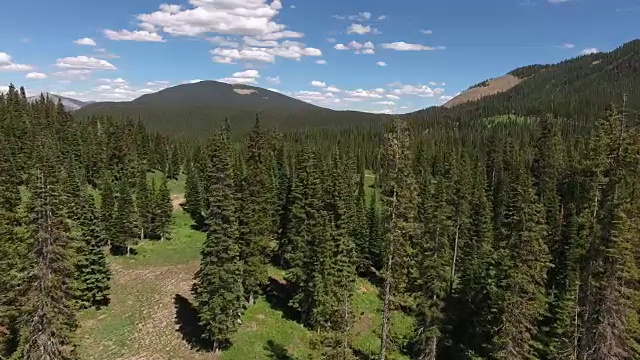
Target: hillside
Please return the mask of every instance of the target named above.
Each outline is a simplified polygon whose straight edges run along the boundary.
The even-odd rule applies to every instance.
[[[246,85],[232,85],[215,81],[204,81],[196,83],[180,85],[162,90],[156,93],[148,94],[129,102],[101,102],[90,105],[78,112],[78,116],[82,117],[94,115],[109,115],[117,117],[130,117],[142,119],[150,129],[167,133],[197,135],[207,134],[222,123],[226,116],[230,118],[234,131],[245,132],[251,128],[256,113],[261,112],[262,120],[267,126],[282,129],[293,129],[311,127],[336,126],[365,124],[383,119],[380,115],[349,111],[336,111],[316,106],[273,91]]]
[[[75,111],[80,109],[90,104],[90,102],[85,102],[71,98],[58,95],[46,92],[48,93],[43,93],[45,97],[50,99],[55,102],[61,101],[66,110],[71,111]],[[28,98],[28,101],[33,102],[40,98],[40,95],[36,95]]]
[[[481,99],[481,98],[506,91],[521,83],[522,79],[509,74],[503,76],[489,80],[472,87],[453,98],[443,105],[443,107],[449,108],[460,104]]]
[[[447,107],[433,107],[406,115],[415,121],[435,120],[452,121],[470,120],[508,114],[537,116],[543,114],[553,114],[560,117],[589,122],[603,115],[610,104],[621,104],[626,93],[628,108],[640,108],[640,40],[634,40],[623,45],[611,52],[576,57],[553,65],[533,65],[513,70],[508,74],[522,80],[514,86],[494,94],[483,96],[476,100],[468,98],[466,102],[458,100]]]

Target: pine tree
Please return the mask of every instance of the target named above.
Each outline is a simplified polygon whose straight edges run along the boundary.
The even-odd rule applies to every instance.
[[[119,255],[126,254],[128,257],[131,253],[131,247],[135,244],[137,237],[137,233],[135,229],[136,222],[134,205],[128,182],[125,178],[118,181],[118,189],[116,201],[115,213],[112,217],[114,236],[111,243],[112,253]]]
[[[30,174],[29,191],[31,195],[28,206],[30,216],[29,221],[29,238],[28,242],[30,262],[26,280],[22,287],[24,303],[20,311],[21,318],[20,345],[14,357],[29,360],[52,359],[75,359],[75,347],[72,340],[76,324],[73,285],[73,254],[68,219],[63,217],[65,203],[68,199],[63,188],[65,171],[55,141],[49,137],[41,136],[40,141],[41,147],[33,170]]]
[[[172,211],[173,211],[170,193],[168,187],[167,180],[164,176],[160,182],[159,188],[154,197],[155,221],[155,231],[162,241],[170,238],[170,227],[172,219]]]
[[[151,230],[152,212],[155,207],[152,207],[153,195],[149,188],[146,169],[142,167],[138,170],[138,175],[136,179],[135,194],[135,202],[137,214],[139,234],[140,234],[140,241],[143,241]]]
[[[380,359],[385,360],[390,344],[390,317],[393,306],[392,297],[402,294],[406,286],[412,254],[411,244],[418,231],[418,226],[416,222],[417,210],[417,189],[412,172],[411,155],[409,148],[409,137],[406,123],[398,119],[393,119],[386,126],[382,157],[381,188],[383,211],[383,239],[384,249],[382,326]]]
[[[375,190],[371,193],[367,213],[368,242],[367,261],[371,266],[374,271],[378,271],[382,269],[382,250],[383,246],[382,239],[382,229],[380,216],[378,207],[379,205]]]
[[[185,201],[183,207],[193,220],[198,228],[199,229],[204,229],[204,219],[203,208],[204,210],[202,187],[200,176],[193,162],[196,161],[195,156],[192,160],[187,162],[185,168],[186,177],[185,188]]]
[[[78,284],[78,299],[82,307],[97,307],[105,305],[108,303],[110,272],[108,268],[105,255],[102,246],[105,242],[105,235],[103,230],[101,221],[99,219],[93,195],[85,191],[82,198],[83,202],[82,216],[78,224],[80,229],[82,242],[80,246],[81,249],[80,256],[76,264]]]
[[[110,248],[117,240],[118,232],[118,226],[115,222],[116,203],[114,186],[112,177],[105,173],[102,177],[100,184],[101,205],[100,208],[100,217],[106,237],[106,243],[104,244]]]
[[[369,231],[367,224],[367,213],[365,187],[365,173],[363,170],[360,174],[357,189],[354,205],[353,203],[353,225],[351,231],[351,236],[354,240],[357,257],[357,269],[359,273],[368,273],[373,265],[369,256],[370,252]]]
[[[242,282],[242,266],[238,241],[238,230],[236,214],[237,209],[234,180],[233,151],[227,134],[223,132],[216,132],[208,145],[208,176],[209,182],[206,191],[210,205],[207,215],[207,237],[202,247],[200,268],[195,277],[194,296],[201,326],[206,330],[204,336],[212,342],[214,352],[218,352],[229,343],[231,337],[238,328],[240,317],[245,306]]]
[[[0,142],[0,273],[4,275],[0,277],[0,301],[0,358],[9,356],[15,350],[17,339],[17,322],[21,300],[18,290],[23,280],[22,275],[27,264],[27,254],[24,242],[15,230],[20,221],[16,212],[20,201],[20,194],[18,186],[18,177],[15,171],[9,149],[3,138]]]
[[[274,210],[272,206],[273,192],[270,173],[267,167],[268,156],[265,135],[261,127],[260,118],[256,116],[255,126],[249,136],[247,147],[246,172],[242,178],[240,198],[243,205],[239,209],[239,243],[241,254],[241,259],[244,263],[243,276],[243,286],[249,305],[253,305],[254,297],[260,293],[268,278],[267,269],[267,264],[270,257],[270,246],[274,237],[272,232],[274,228],[272,223]]]
[[[499,285],[496,296],[500,320],[492,342],[495,359],[516,360],[533,358],[535,353],[534,341],[536,325],[543,315],[547,305],[547,300],[545,288],[546,276],[550,260],[548,249],[544,241],[546,234],[543,209],[535,194],[531,178],[516,150],[512,148],[508,155],[507,167],[508,175],[508,184],[506,198],[505,217],[499,233],[497,275]]]

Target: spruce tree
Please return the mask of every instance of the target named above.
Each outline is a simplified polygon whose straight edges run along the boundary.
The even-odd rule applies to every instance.
[[[115,236],[111,243],[112,253],[119,255],[126,254],[128,257],[131,253],[131,247],[136,243],[137,235],[135,228],[136,220],[134,204],[127,179],[120,179],[118,183],[115,213],[112,218],[114,235]]]
[[[100,214],[100,218],[106,237],[106,243],[104,244],[110,248],[117,240],[118,232],[118,226],[114,219],[115,219],[116,205],[116,196],[112,177],[105,172],[102,177],[100,184],[100,195],[101,199]]]
[[[154,197],[155,221],[155,229],[156,233],[160,238],[163,241],[170,238],[170,227],[172,219],[172,211],[173,211],[170,193],[168,187],[167,180],[164,176],[160,181],[160,185]]]
[[[384,283],[382,294],[383,299],[382,316],[381,345],[380,359],[385,360],[391,343],[390,332],[391,311],[394,306],[392,298],[402,294],[406,287],[409,274],[409,267],[413,253],[411,245],[419,229],[417,222],[417,188],[412,172],[411,155],[409,147],[409,136],[406,123],[399,119],[392,119],[385,128],[381,170],[381,189],[383,216],[383,249],[384,256],[383,279]]]
[[[373,264],[369,256],[370,253],[369,230],[367,226],[367,213],[365,187],[365,173],[364,170],[360,173],[355,200],[353,206],[353,225],[351,231],[351,236],[354,240],[357,257],[357,269],[359,273],[365,273],[369,272]]]
[[[547,305],[547,298],[545,289],[546,273],[550,264],[550,256],[545,242],[546,228],[543,209],[536,196],[530,175],[516,149],[511,146],[506,166],[508,173],[508,185],[506,195],[505,218],[499,231],[497,275],[499,284],[495,300],[498,304],[499,322],[492,342],[493,356],[497,359],[508,359],[519,360],[530,359],[535,356],[534,340],[536,325],[544,313]]]
[[[148,235],[151,229],[151,224],[152,212],[156,207],[152,207],[154,198],[152,193],[149,188],[146,169],[144,167],[140,167],[136,180],[135,193],[135,205],[137,213],[139,235],[140,241],[143,241]]]
[[[368,245],[367,257],[367,261],[375,272],[382,269],[382,250],[383,246],[382,241],[382,229],[380,215],[378,207],[379,205],[378,199],[374,190],[370,196],[369,204],[367,210]]]
[[[239,243],[241,254],[241,259],[244,264],[243,275],[243,286],[249,305],[253,305],[254,297],[262,292],[262,288],[268,279],[267,268],[271,244],[274,238],[273,231],[273,185],[267,164],[268,158],[265,135],[261,127],[260,119],[257,115],[253,129],[248,138],[246,163],[246,171],[242,178],[240,200],[243,204],[239,209]]]
[[[205,329],[204,337],[212,342],[214,352],[218,352],[228,344],[239,325],[239,320],[245,306],[242,282],[242,267],[238,242],[237,207],[235,195],[233,153],[228,134],[224,132],[216,132],[208,145],[208,182],[206,192],[210,206],[207,216],[207,237],[202,247],[200,268],[195,277],[194,296],[201,326]]]
[[[30,197],[28,206],[29,212],[28,231],[29,265],[22,291],[23,304],[20,310],[20,343],[15,358],[31,360],[50,359],[76,359],[73,336],[76,326],[74,298],[72,241],[70,235],[69,221],[63,216],[65,203],[68,199],[63,187],[65,172],[55,140],[50,137],[42,136],[40,140],[41,147],[35,160],[34,169],[30,172],[29,187]]]
[[[185,202],[183,206],[185,210],[193,220],[198,228],[199,229],[204,229],[204,215],[203,211],[204,207],[203,200],[203,195],[201,179],[194,163],[195,160],[195,155],[193,160],[187,162],[185,168],[186,179],[185,186]]]
[[[102,246],[105,242],[105,236],[101,221],[99,219],[95,203],[94,196],[85,190],[82,197],[83,202],[82,215],[78,224],[81,233],[80,256],[76,264],[78,285],[77,284],[78,295],[78,299],[82,307],[99,307],[108,304],[110,273]]]

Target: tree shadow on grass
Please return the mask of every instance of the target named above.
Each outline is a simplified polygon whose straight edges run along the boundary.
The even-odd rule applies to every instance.
[[[272,308],[282,312],[284,317],[289,320],[300,322],[300,313],[289,305],[289,303],[293,295],[290,287],[286,282],[270,277],[264,292],[266,301],[269,303]]]
[[[264,348],[268,353],[268,358],[274,360],[297,360],[291,356],[286,348],[280,344],[277,343],[272,340],[269,340]]]
[[[197,312],[190,300],[179,294],[174,295],[175,317],[175,323],[177,326],[176,330],[182,335],[183,340],[189,344],[191,348],[200,351],[211,351],[213,348],[213,344],[204,338],[204,330],[199,323]]]

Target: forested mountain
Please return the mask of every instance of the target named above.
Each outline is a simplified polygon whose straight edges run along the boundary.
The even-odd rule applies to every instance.
[[[270,90],[246,85],[233,85],[215,81],[203,81],[197,83],[180,85],[162,90],[156,93],[144,95],[130,102],[103,102],[91,104],[78,112],[78,116],[99,115],[110,115],[116,117],[130,117],[142,120],[151,129],[168,133],[200,136],[215,129],[228,117],[232,123],[235,132],[248,132],[251,128],[255,114],[261,112],[265,125],[285,130],[302,128],[358,125],[381,121],[381,115],[349,111],[336,111],[316,106]]]
[[[463,103],[447,109],[443,107],[434,107],[406,115],[415,121],[429,120],[460,121],[511,114],[520,115],[532,115],[553,114],[557,116],[578,121],[594,121],[597,117],[605,114],[606,107],[612,103],[621,103],[625,94],[627,95],[629,108],[640,108],[640,40],[634,40],[609,53],[598,53],[570,59],[554,65],[533,65],[514,70],[508,74],[524,80],[507,90],[490,96],[483,97],[479,100]]]

